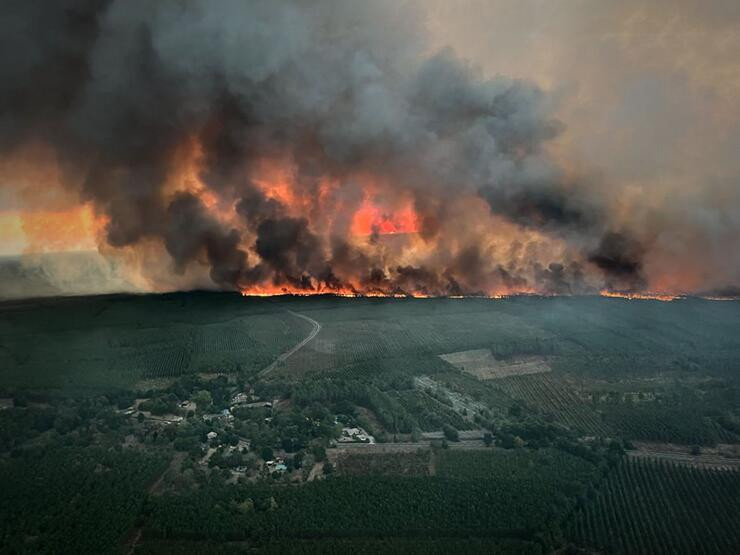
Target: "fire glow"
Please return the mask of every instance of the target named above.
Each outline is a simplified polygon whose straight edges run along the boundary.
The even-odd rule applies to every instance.
[[[561,134],[568,126],[557,95],[532,80],[481,70],[454,51],[427,42],[423,14],[381,2],[365,2],[362,11],[344,1],[317,8],[312,2],[222,2],[217,10],[207,10],[198,2],[166,2],[153,11],[123,2],[82,2],[71,26],[67,12],[26,2],[27,32],[8,35],[10,51],[26,52],[28,35],[52,38],[34,42],[33,56],[10,57],[5,111],[13,115],[0,128],[0,199],[0,252],[14,254],[96,248],[103,256],[122,260],[115,270],[144,290],[214,288],[257,295],[308,294],[463,297],[490,297],[519,294],[616,296],[631,299],[672,300],[686,294],[734,291],[740,281],[737,260],[727,257],[738,251],[732,191],[715,187],[728,197],[702,197],[702,218],[691,217],[692,195],[665,197],[682,201],[666,211],[648,183],[633,182],[619,190],[572,147],[581,141]],[[719,226],[704,216],[729,210]]]
[[[655,300],[665,302],[669,302],[685,298],[685,296],[681,295],[661,293],[639,292],[626,292],[603,290],[599,293],[602,297],[619,298],[630,300]]]
[[[416,233],[419,229],[418,217],[410,204],[399,210],[388,212],[384,211],[367,198],[353,216],[351,230],[354,235],[363,236],[374,234]]]

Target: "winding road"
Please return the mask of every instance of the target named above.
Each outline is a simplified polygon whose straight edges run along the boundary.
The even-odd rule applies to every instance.
[[[291,311],[287,311],[292,315],[305,320],[312,324],[313,327],[310,333],[303,339],[287,351],[278,356],[276,360],[259,372],[258,376],[263,377],[273,370],[278,364],[285,361],[296,352],[304,346],[316,336],[321,329],[321,324],[309,317],[302,314]]]

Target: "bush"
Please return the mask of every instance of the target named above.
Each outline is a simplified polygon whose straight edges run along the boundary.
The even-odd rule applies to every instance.
[[[446,423],[443,427],[443,432],[447,440],[456,442],[459,441],[459,434],[457,429]]]

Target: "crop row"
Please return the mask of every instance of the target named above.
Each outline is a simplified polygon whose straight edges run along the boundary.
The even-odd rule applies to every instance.
[[[572,391],[556,379],[547,374],[513,376],[490,382],[512,398],[525,401],[528,405],[553,415],[558,420],[571,427],[584,433],[600,436],[610,436],[610,430],[602,421],[600,415],[592,410]]]
[[[614,552],[637,553],[726,553],[737,552],[740,542],[740,502],[740,473],[733,471],[710,470],[679,466],[653,460],[627,459],[604,483],[599,493],[594,496],[576,514],[571,524],[571,537],[580,545]]]

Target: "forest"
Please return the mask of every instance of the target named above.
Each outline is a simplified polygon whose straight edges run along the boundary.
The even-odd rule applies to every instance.
[[[740,547],[735,527],[740,496],[740,314],[737,303],[686,299],[670,302],[591,298],[432,299],[244,298],[219,292],[151,296],[116,296],[17,302],[0,305],[0,337],[0,541],[9,553],[179,553],[286,552],[478,552],[547,553],[559,550],[619,553],[729,553]],[[278,359],[311,332],[309,321],[293,316],[298,313],[321,325],[319,333],[288,358]],[[447,360],[473,360],[477,371]]]

